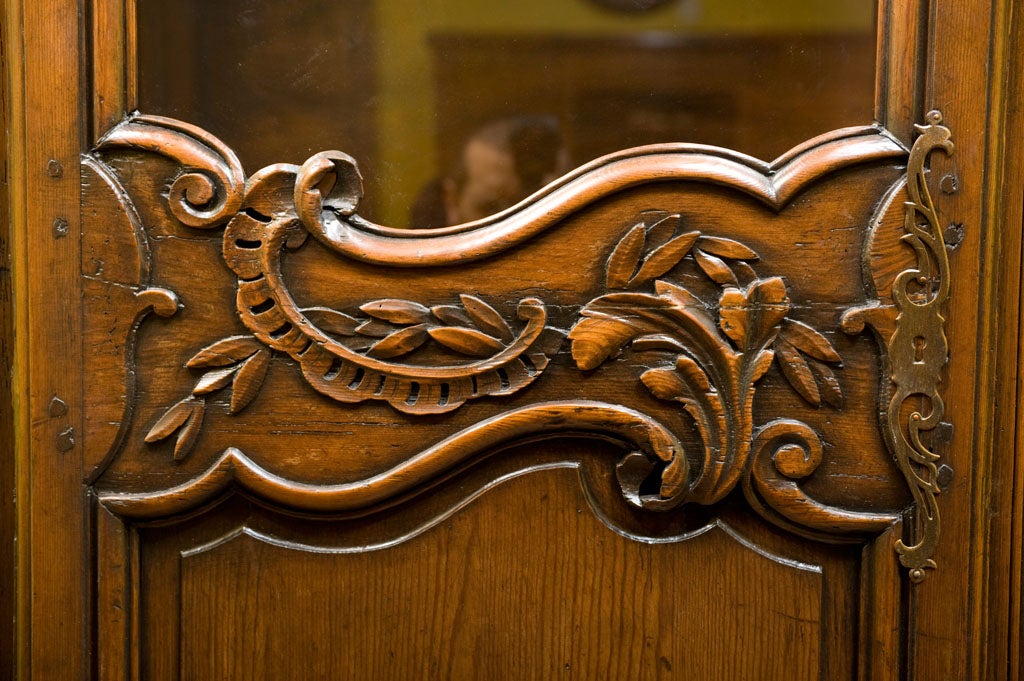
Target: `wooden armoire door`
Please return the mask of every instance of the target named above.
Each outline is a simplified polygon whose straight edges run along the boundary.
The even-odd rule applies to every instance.
[[[711,39],[470,31],[466,3],[451,2],[452,25],[359,72],[348,60],[408,38],[417,3],[339,2],[333,19],[301,26],[290,18],[301,3],[155,3],[147,0],[10,0],[4,5],[0,676],[20,679],[1019,679],[1023,497],[1017,449],[1023,153],[1019,8],[1011,0],[880,0],[872,37],[829,53],[831,38],[748,36],[723,47]],[[499,135],[503,125],[485,126],[462,150],[456,131],[498,111],[480,94],[517,91],[572,119],[571,164],[480,218],[467,209],[471,144]],[[393,136],[405,123],[382,104],[387,65],[434,54],[438,156],[460,167],[436,186],[450,222],[389,227],[367,219],[405,191]],[[769,163],[745,153],[794,133],[799,111],[823,116],[858,85],[829,54],[874,54],[874,101],[834,131],[793,140]],[[702,3],[572,1],[599,15],[595,27],[661,13],[695,17]],[[206,47],[257,65],[246,77],[213,84]],[[644,132],[691,124],[695,139],[619,149]],[[181,118],[197,101],[223,99],[215,131]],[[628,80],[653,98],[632,101],[605,70],[635,55]],[[305,149],[322,141],[343,150],[264,159],[271,138]],[[743,70],[780,68],[781,86],[759,83],[737,95]],[[347,121],[353,144],[334,143],[312,110]],[[542,135],[522,164],[543,155],[554,168],[570,156]],[[313,89],[346,105],[303,99],[298,88],[313,77],[331,76]],[[298,54],[328,64],[317,76],[285,68]],[[273,39],[250,41],[246,22],[271,21]],[[661,81],[690,62],[687,86],[673,91]],[[801,71],[831,73],[816,90],[797,84]],[[258,120],[253,111],[272,104],[290,113]]]

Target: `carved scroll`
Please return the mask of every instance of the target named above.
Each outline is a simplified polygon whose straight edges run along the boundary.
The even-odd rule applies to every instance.
[[[759,245],[708,219],[698,224],[676,204],[637,212],[629,222],[602,223],[611,244],[595,243],[601,281],[579,282],[571,291],[521,286],[506,298],[462,287],[426,295],[340,296],[341,303],[308,304],[296,290],[289,263],[310,251],[364,276],[368,267],[446,272],[509,255],[553,234],[558,226],[620,193],[661,181],[702,185],[776,215],[825,176],[858,166],[890,164],[906,157],[906,149],[878,127],[841,130],[810,141],[770,165],[730,151],[692,145],[663,145],[622,152],[582,167],[501,214],[471,224],[411,232],[376,225],[356,215],[363,183],[354,160],[339,151],[317,153],[302,165],[274,164],[247,177],[233,153],[208,133],[169,119],[135,115],[112,130],[86,160],[118,194],[126,193],[104,159],[122,154],[155,155],[178,166],[155,219],[180,222],[185,231],[223,229],[218,252],[236,286],[232,330],[183,349],[180,364],[190,383],[146,418],[139,438],[189,466],[214,400],[232,418],[261,403],[260,389],[282,370],[294,370],[312,397],[335,408],[384,408],[402,425],[433,424],[468,411],[474,415],[401,460],[365,477],[339,482],[289,480],[232,445],[198,464],[191,479],[163,490],[104,489],[103,504],[119,514],[143,519],[187,512],[235,485],[276,504],[308,512],[357,512],[408,495],[487,457],[504,444],[545,436],[575,433],[616,442],[628,450],[615,469],[624,500],[640,510],[664,511],[688,504],[714,506],[738,489],[753,511],[786,530],[824,541],[862,541],[901,519],[901,507],[847,507],[815,499],[813,480],[829,462],[828,434],[816,414],[843,414],[860,378],[848,374],[836,316],[814,315],[793,277]],[[950,152],[949,133],[933,116],[910,152],[908,174],[885,195],[864,248],[872,300],[846,312],[841,329],[856,335],[869,323],[881,340],[881,352],[860,349],[883,373],[881,427],[885,438],[913,504],[916,535],[895,547],[915,582],[923,578],[938,537],[936,459],[923,437],[943,417],[937,382],[947,354],[941,311],[949,292],[948,264],[925,177],[927,155],[938,147]],[[578,396],[576,387],[625,376],[638,387],[630,404]],[[765,415],[766,393],[800,414]],[[565,387],[545,381],[554,371]]]

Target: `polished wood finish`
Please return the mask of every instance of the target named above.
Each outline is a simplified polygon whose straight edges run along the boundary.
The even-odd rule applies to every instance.
[[[377,225],[359,216],[362,186],[357,159],[336,151],[247,173],[227,144],[187,122],[121,113],[133,107],[133,4],[38,1],[5,4],[5,172],[1,195],[9,229],[13,300],[3,306],[1,363],[14,371],[0,429],[12,468],[0,468],[0,484],[16,487],[16,512],[0,528],[17,546],[0,575],[13,585],[14,632],[1,629],[18,678],[639,678],[1016,679],[1020,672],[1022,486],[1018,447],[1022,182],[1020,18],[1009,2],[881,4],[876,125],[827,133],[768,163],[725,150],[676,143],[620,152],[581,167],[503,213],[465,225],[413,232]]]

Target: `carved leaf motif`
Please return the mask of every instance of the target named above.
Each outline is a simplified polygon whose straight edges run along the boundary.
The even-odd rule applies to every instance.
[[[819,390],[823,401],[832,407],[838,409],[842,408],[843,404],[843,396],[840,387],[839,382],[834,373],[829,367],[817,362],[809,363],[818,383]]]
[[[758,259],[758,254],[743,244],[727,238],[711,236],[701,236],[696,246],[706,254],[712,254],[724,258],[739,260],[754,260]]]
[[[382,359],[392,358],[406,354],[421,346],[429,337],[427,324],[419,324],[397,330],[374,344],[367,351],[368,355]]]
[[[152,427],[144,438],[145,442],[152,443],[165,439],[175,432],[188,418],[191,413],[192,406],[197,400],[190,396],[177,403],[167,410],[164,414]]]
[[[245,361],[238,370],[234,380],[229,413],[236,414],[245,408],[257,395],[265,379],[271,354],[268,349],[262,349]]]
[[[750,382],[754,383],[761,379],[767,372],[770,368],[775,357],[774,350],[768,349],[759,353],[752,365]]]
[[[672,351],[680,353],[686,352],[686,347],[676,339],[666,334],[649,334],[635,339],[632,344],[633,349],[639,352],[650,351]]]
[[[663,212],[656,211],[644,216],[644,224],[648,224],[646,239],[647,245],[656,248],[668,242],[675,232],[681,221],[681,217],[678,213],[672,214],[666,214]],[[653,222],[651,222],[652,217],[662,216]]]
[[[440,344],[463,354],[480,357],[485,357],[500,351],[504,348],[500,340],[475,329],[456,327],[435,327],[428,330],[431,337]]]
[[[330,308],[322,307],[315,307],[301,310],[304,316],[315,326],[320,330],[330,335],[341,336],[354,336],[361,324],[360,320]]]
[[[768,279],[756,280],[743,290],[731,287],[725,288],[720,298],[720,326],[727,336],[734,341],[740,350],[745,351],[758,349],[771,340],[772,335],[777,332],[776,326],[784,319],[790,308],[785,285],[782,279],[777,276]]]
[[[459,296],[467,314],[477,327],[490,334],[507,342],[513,339],[512,330],[502,316],[492,307],[482,300],[471,295],[463,294]]]
[[[649,369],[641,375],[641,380],[651,393],[660,399],[668,401],[679,400],[693,395],[690,388],[677,373],[668,368]]]
[[[601,318],[582,319],[571,331],[569,337],[572,341],[572,355],[579,368],[586,371],[595,368],[611,357],[617,354],[637,333],[637,328],[621,320]]]
[[[638,273],[627,283],[630,287],[638,285],[662,275],[675,267],[690,250],[700,233],[694,231],[677,236],[650,253],[644,261]]]
[[[694,360],[686,356],[678,356],[675,367],[677,372],[682,376],[687,386],[692,390],[695,395],[712,391],[713,389],[706,373]]]
[[[356,328],[356,332],[361,335],[379,338],[383,338],[396,331],[396,327],[388,323],[375,320],[371,320],[361,324]]]
[[[782,328],[780,336],[803,353],[822,361],[837,363],[841,362],[841,358],[827,338],[811,327],[796,320],[787,319]]]
[[[174,454],[175,461],[183,459],[191,450],[200,431],[205,411],[205,400],[190,396],[174,405],[157,421],[144,438],[147,443],[153,443],[165,439],[174,433],[178,432],[175,445]]]
[[[715,333],[715,326],[708,315],[707,306],[698,298],[685,288],[664,280],[657,280],[654,286],[660,298],[677,311],[694,318],[699,318],[708,331],[713,334]]]
[[[688,472],[686,463],[680,452],[669,463],[663,471],[661,479],[662,483],[659,491],[661,498],[672,498],[681,493],[687,482],[687,476]]]
[[[572,355],[580,369],[587,370],[595,368],[622,349],[626,343],[638,336],[660,331],[649,319],[651,313],[666,309],[670,304],[659,297],[637,293],[615,293],[602,296],[592,301],[581,310],[582,318],[568,334],[572,344]]]
[[[427,307],[415,302],[396,299],[383,299],[366,303],[360,306],[360,310],[373,317],[395,324],[420,324],[429,321],[430,311]]]
[[[807,362],[797,350],[785,340],[778,340],[774,346],[779,360],[779,365],[783,374],[796,391],[809,403],[816,407],[821,405],[821,396],[814,376]]]
[[[734,273],[724,261],[697,248],[692,251],[696,262],[709,278],[719,284],[731,284],[738,287],[738,282]]]
[[[472,326],[472,321],[463,309],[455,305],[439,305],[431,308],[431,311],[438,320],[447,325],[452,326]]]
[[[680,356],[677,360],[676,369],[662,368],[648,370],[640,377],[643,383],[657,398],[669,401],[676,400],[692,400],[712,390],[710,383],[706,374],[690,357]]]
[[[199,368],[224,366],[236,363],[250,356],[262,347],[253,336],[233,336],[221,340],[201,350],[186,363],[187,368]]]
[[[205,412],[205,400],[199,399],[192,404],[189,416],[180,430],[177,437],[174,450],[174,459],[179,461],[185,458],[191,451],[197,439],[203,423]]]
[[[234,374],[237,369],[237,365],[209,371],[202,376],[193,389],[193,395],[202,395],[210,393],[220,389],[224,387],[230,383]]]
[[[626,288],[636,270],[644,247],[646,230],[643,224],[639,223],[632,228],[618,243],[609,258],[607,266],[607,288]]]

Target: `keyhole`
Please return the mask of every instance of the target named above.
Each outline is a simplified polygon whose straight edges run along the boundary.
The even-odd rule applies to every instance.
[[[926,346],[926,341],[924,337],[918,336],[913,339],[913,343],[915,352],[915,357],[914,362],[919,364],[924,363],[924,350]]]

